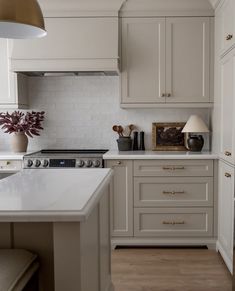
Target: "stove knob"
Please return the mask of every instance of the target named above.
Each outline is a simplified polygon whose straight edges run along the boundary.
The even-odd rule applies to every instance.
[[[78,160],[77,162],[77,166],[81,168],[82,167],[83,167],[85,163],[84,162],[83,160]]]
[[[41,163],[41,161],[39,160],[35,160],[34,164],[36,168],[37,166],[37,168],[40,167]]]
[[[85,166],[89,168],[92,167],[92,163],[93,164],[91,160],[87,160],[85,163]]]
[[[29,161],[28,159],[26,164],[28,168],[29,166],[29,168],[33,166],[33,161],[29,159]]]
[[[93,166],[97,168],[100,167],[100,163],[101,164],[99,160],[94,160],[93,162]]]
[[[49,161],[48,160],[44,160],[42,161],[42,165],[44,168],[48,167],[49,163]]]

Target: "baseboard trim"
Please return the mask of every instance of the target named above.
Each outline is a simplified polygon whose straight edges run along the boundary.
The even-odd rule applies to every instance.
[[[210,249],[214,249],[215,251],[217,238],[169,238],[165,239],[157,238],[159,239],[153,238],[112,238],[111,243],[112,245],[112,249],[115,249],[115,247],[120,246],[206,246]]]
[[[223,259],[231,274],[233,274],[233,264],[232,260],[227,254],[223,247],[219,241],[217,241],[216,245],[216,249],[221,255],[221,256]]]

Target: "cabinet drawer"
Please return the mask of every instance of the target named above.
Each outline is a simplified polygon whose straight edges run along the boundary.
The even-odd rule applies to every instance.
[[[167,207],[182,206],[213,206],[213,177],[189,177],[183,178],[159,177],[135,177],[134,180],[134,203],[136,207],[154,207],[163,206]]]
[[[186,177],[195,176],[213,176],[213,160],[140,160],[138,161],[134,161],[134,176],[180,176]]]
[[[135,208],[134,213],[134,232],[135,236],[140,237],[197,237],[212,236],[213,232],[213,208],[146,208]]]
[[[21,170],[22,168],[22,161],[18,160],[0,160],[0,173],[4,172],[5,173],[17,172]]]

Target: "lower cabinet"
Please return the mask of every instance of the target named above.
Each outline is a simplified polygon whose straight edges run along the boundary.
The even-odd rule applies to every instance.
[[[132,161],[124,160],[120,161],[116,160],[108,161],[107,160],[106,167],[114,169],[114,175],[113,180],[111,183],[111,236],[116,237],[133,237],[133,165]]]
[[[119,245],[193,245],[202,245],[215,246],[216,238],[214,216],[214,200],[214,165],[213,160],[108,160],[106,166],[114,169],[114,176],[111,188],[111,226],[112,242],[114,246]]]
[[[233,251],[233,244],[234,210],[234,167],[230,166],[222,161],[219,164],[219,202],[218,200],[219,207],[218,212],[219,210],[218,221],[218,239],[217,248],[221,254],[228,268],[232,273]]]

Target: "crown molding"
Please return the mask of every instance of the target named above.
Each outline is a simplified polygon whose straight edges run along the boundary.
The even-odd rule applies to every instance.
[[[214,9],[216,9],[221,1],[222,0],[208,0],[211,4]]]
[[[38,0],[43,12],[45,18],[46,17],[101,17],[117,17],[120,9],[126,0]]]
[[[123,17],[137,17],[146,16],[150,17],[159,16],[214,16],[214,10],[211,4],[208,0],[143,0],[127,0],[123,5],[120,11],[120,15]],[[216,1],[212,0],[210,1]]]

